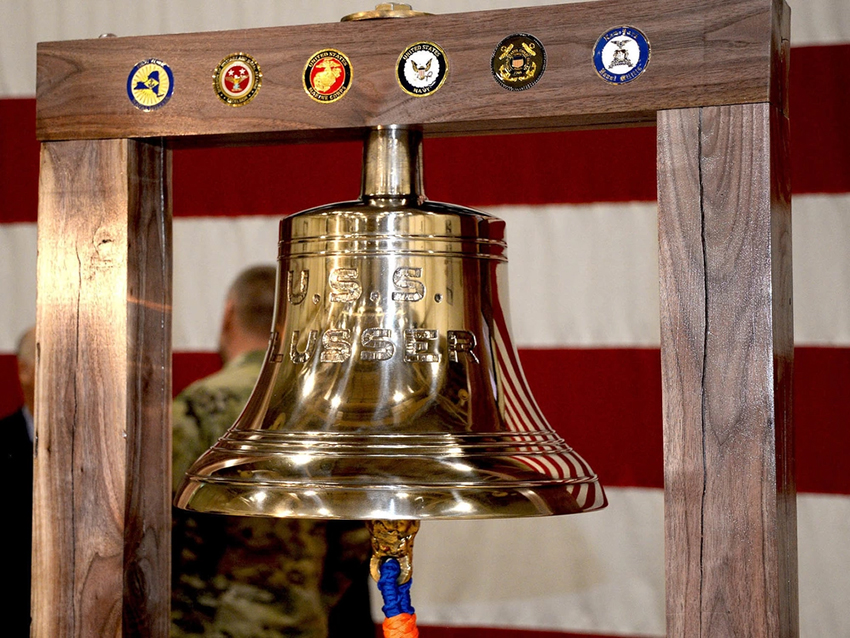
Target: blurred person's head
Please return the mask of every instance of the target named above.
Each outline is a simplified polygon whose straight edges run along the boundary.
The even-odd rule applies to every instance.
[[[28,330],[19,338],[16,355],[17,356],[18,374],[22,390],[26,407],[32,412],[34,408],[35,376],[36,345],[35,334],[35,326]]]
[[[249,268],[240,273],[230,287],[226,299],[219,345],[219,351],[224,364],[246,352],[267,348],[272,325],[275,296],[276,268],[268,264]]]

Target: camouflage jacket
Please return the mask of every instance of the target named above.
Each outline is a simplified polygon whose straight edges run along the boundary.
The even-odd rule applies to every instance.
[[[240,517],[188,513],[175,509],[173,535],[171,636],[178,638],[325,638],[329,636],[374,636],[365,590],[368,571],[369,535],[362,523]],[[187,468],[233,424],[250,395],[262,365],[263,353],[257,350],[231,361],[219,372],[188,386],[173,402],[173,482],[175,489]],[[356,604],[339,603],[343,596],[359,598]],[[341,608],[347,609],[345,617],[338,615]]]

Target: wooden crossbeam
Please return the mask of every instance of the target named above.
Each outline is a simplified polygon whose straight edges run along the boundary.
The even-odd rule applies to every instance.
[[[189,138],[184,143],[198,143],[197,136],[222,138],[230,143],[351,134],[353,129],[383,124],[421,124],[427,134],[522,131],[654,122],[657,110],[715,105],[771,101],[773,12],[771,0],[713,0],[700,2],[609,0],[595,2],[388,20],[353,22],[210,33],[118,38],[39,44],[38,54],[37,136],[43,140],[149,137]],[[593,46],[603,33],[621,24],[641,28],[651,43],[651,60],[645,73],[635,81],[619,86],[601,80],[592,62]],[[546,71],[531,90],[512,92],[500,87],[491,76],[490,57],[501,38],[520,31],[535,35],[549,54]],[[424,40],[435,42],[446,51],[450,69],[443,88],[424,99],[403,92],[395,77],[397,59],[406,46]],[[353,80],[348,94],[333,104],[319,104],[308,97],[301,83],[305,65],[314,52],[329,47],[345,53],[351,61]],[[253,101],[237,109],[222,102],[214,94],[212,76],[221,59],[234,52],[248,53],[260,63],[263,85]],[[126,94],[127,76],[136,63],[154,57],[168,64],[174,73],[174,95],[166,106],[152,113],[134,109]]]

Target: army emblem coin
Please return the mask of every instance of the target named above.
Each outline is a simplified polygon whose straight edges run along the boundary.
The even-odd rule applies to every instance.
[[[603,79],[613,84],[622,84],[634,80],[644,72],[649,62],[650,56],[650,43],[644,34],[638,29],[628,26],[622,26],[608,31],[599,38],[594,46],[593,60],[597,74]]]
[[[342,53],[333,49],[324,49],[314,54],[308,61],[304,71],[303,83],[305,90],[311,98],[318,102],[327,103],[336,101],[343,97],[350,87],[352,76],[352,71],[349,59]]]
[[[532,35],[521,33],[508,36],[498,43],[491,57],[491,70],[496,81],[503,87],[509,90],[516,91],[524,90],[533,86],[538,82],[546,67],[546,54],[545,49],[540,41]]]
[[[262,84],[262,75],[259,65],[254,58],[241,52],[232,54],[223,59],[215,69],[213,75],[213,87],[220,100],[232,106],[237,107],[248,103],[255,97]]]
[[[437,91],[445,82],[448,71],[448,62],[444,51],[437,45],[431,42],[418,42],[407,47],[401,54],[397,63],[397,78],[401,87],[406,93],[418,97],[422,97],[430,95]]]
[[[164,106],[172,96],[174,87],[174,80],[172,72],[168,65],[160,60],[152,58],[140,62],[132,68],[127,80],[127,94],[132,104],[137,108],[146,112],[155,110]]]

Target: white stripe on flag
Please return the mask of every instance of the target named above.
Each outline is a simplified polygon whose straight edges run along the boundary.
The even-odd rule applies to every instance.
[[[433,521],[424,523],[417,537],[412,595],[420,624],[427,625],[515,627],[634,636],[661,636],[665,634],[663,532],[663,491],[654,489],[608,488],[609,508],[598,512],[562,517],[476,521]],[[850,610],[838,592],[847,592],[850,587],[846,569],[850,562],[850,498],[807,494],[798,497],[799,523],[798,528],[801,635],[810,638],[850,637]],[[373,615],[380,617],[379,594],[375,591]]]
[[[509,286],[513,343],[518,347],[658,347],[657,231],[654,203],[625,204],[553,205],[530,207],[494,207],[488,211],[508,221]],[[276,263],[278,217],[177,218],[174,223],[174,349],[180,351],[216,351],[224,297],[228,285],[243,267],[257,263]],[[795,340],[798,345],[850,346],[850,194],[797,196],[793,203],[793,231],[795,318]],[[34,321],[36,237],[35,224],[0,224],[0,327],[0,352],[14,352],[16,338]]]

